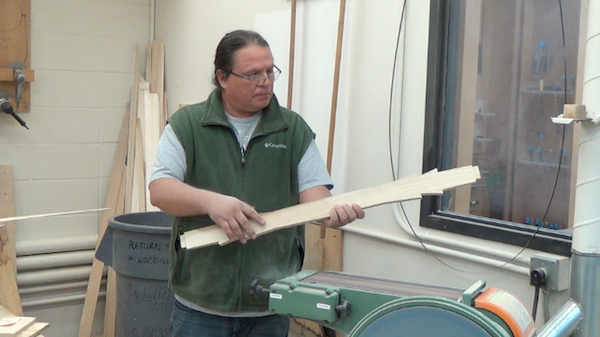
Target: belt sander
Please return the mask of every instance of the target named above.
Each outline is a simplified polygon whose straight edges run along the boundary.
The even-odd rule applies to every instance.
[[[351,337],[386,337],[390,336],[415,337],[530,337],[535,335],[535,325],[530,313],[516,297],[502,290],[486,286],[485,281],[479,281],[467,289],[463,289],[411,283],[335,272],[319,272],[306,270],[277,281],[268,288],[261,286],[257,279],[251,286],[251,292],[256,295],[269,294],[269,310],[274,313],[312,320],[331,329],[347,334]]]

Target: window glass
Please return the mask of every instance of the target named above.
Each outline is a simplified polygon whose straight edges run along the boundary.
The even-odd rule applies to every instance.
[[[432,139],[426,140],[425,165],[445,169],[467,165],[477,165],[483,177],[472,185],[453,190],[436,199],[434,211],[468,216],[473,219],[515,223],[523,227],[539,225],[546,231],[561,231],[569,228],[569,210],[572,185],[571,169],[573,157],[573,126],[554,125],[550,118],[560,114],[564,104],[575,102],[579,29],[580,1],[562,1],[562,12],[558,1],[538,0],[454,0],[437,2],[432,7],[432,22],[428,100],[428,121],[435,123],[426,134]]]

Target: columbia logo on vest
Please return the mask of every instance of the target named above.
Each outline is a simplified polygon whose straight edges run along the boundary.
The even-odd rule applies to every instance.
[[[287,149],[287,146],[285,144],[281,144],[265,143],[265,148],[272,148],[283,149]]]

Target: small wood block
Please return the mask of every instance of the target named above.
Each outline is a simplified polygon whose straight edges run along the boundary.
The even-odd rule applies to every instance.
[[[565,104],[563,110],[563,117],[566,118],[585,118],[586,116],[586,107],[585,105],[573,104]]]
[[[17,316],[13,317],[7,317],[0,319],[0,337],[16,337],[22,332],[35,323],[36,319],[35,317],[28,317]],[[15,322],[7,325],[3,325],[4,322]]]

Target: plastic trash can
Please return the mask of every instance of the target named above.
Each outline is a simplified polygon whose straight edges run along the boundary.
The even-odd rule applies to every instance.
[[[108,226],[96,253],[96,258],[113,268],[116,274],[116,293],[117,297],[115,330],[116,336],[139,337],[171,337],[170,317],[173,305],[173,295],[168,286],[168,269],[169,263],[168,252],[171,230],[172,216],[162,212],[142,212],[119,215],[109,219]]]

